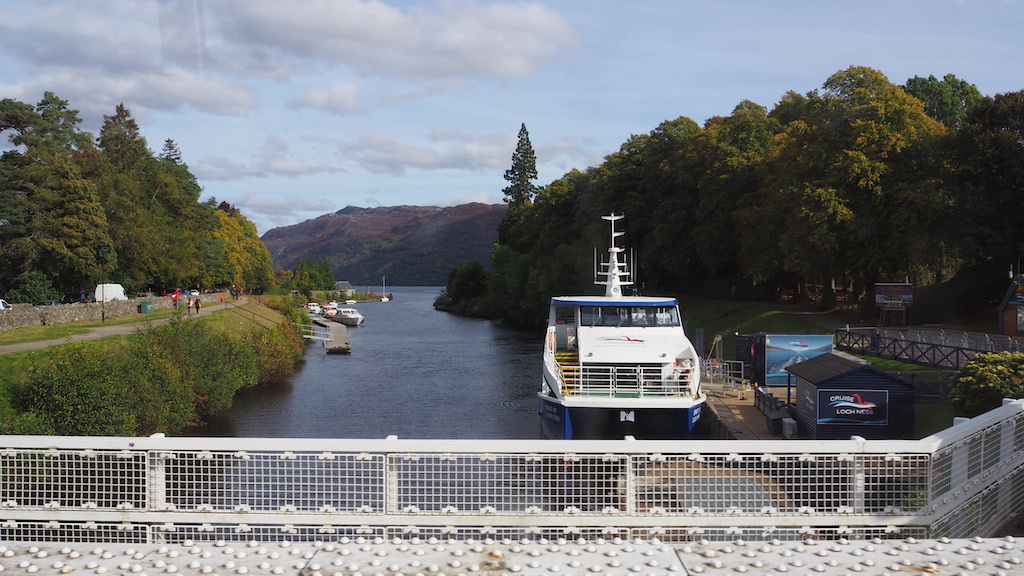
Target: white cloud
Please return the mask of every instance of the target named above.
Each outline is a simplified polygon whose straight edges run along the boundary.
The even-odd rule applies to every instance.
[[[366,112],[357,102],[358,87],[351,83],[340,83],[332,86],[325,90],[321,89],[312,89],[307,92],[292,99],[291,106],[298,108],[310,108],[323,110],[328,112],[342,115],[357,114]]]
[[[382,133],[364,132],[343,146],[343,154],[371,173],[381,173],[401,175],[412,169],[427,170],[444,170],[449,169],[478,171],[496,169],[507,163],[515,146],[515,135],[502,133],[481,133],[435,128],[426,144],[399,140]]]
[[[568,21],[556,12],[538,4],[481,3],[449,1],[413,4],[406,9],[376,1],[354,0],[314,0],[298,3],[286,3],[267,0],[234,0],[207,4],[205,13],[211,17],[221,39],[238,48],[246,49],[236,60],[255,68],[300,67],[300,62],[310,58],[347,67],[368,76],[432,79],[472,76],[495,78],[522,78],[557,57],[561,50],[575,42],[575,31]]]
[[[225,198],[219,200],[227,200],[233,205],[241,210],[246,217],[256,225],[258,231],[262,233],[274,227],[294,224],[300,221],[316,217],[339,209],[333,202],[324,198],[299,196],[282,193],[273,195],[259,194],[244,194],[236,198],[230,199]]]
[[[252,155],[252,162],[243,163],[218,156],[205,158],[194,164],[190,163],[190,168],[200,179],[219,180],[234,180],[248,178],[263,178],[275,176],[297,177],[344,171],[336,162],[317,158],[314,151],[304,151],[302,156],[297,156],[292,153],[290,144],[283,138],[270,135]]]

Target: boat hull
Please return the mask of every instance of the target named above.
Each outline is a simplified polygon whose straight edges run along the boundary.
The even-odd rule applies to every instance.
[[[640,439],[690,439],[701,416],[704,403],[700,402],[690,406],[680,407],[626,407],[567,406],[551,396],[538,394],[543,436],[548,439],[622,439],[628,435]]]
[[[333,320],[339,323],[343,324],[347,326],[357,326],[361,324],[364,318],[360,317],[344,317],[336,315]]]

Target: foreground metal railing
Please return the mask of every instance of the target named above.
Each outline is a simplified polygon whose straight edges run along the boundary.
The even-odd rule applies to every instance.
[[[648,441],[411,440],[62,437],[0,436],[0,541],[57,540],[137,542],[179,542],[190,539],[319,539],[346,536],[545,537],[556,536],[660,538],[667,541],[780,538],[991,536],[1024,509],[1024,401],[1016,401],[920,441]]]

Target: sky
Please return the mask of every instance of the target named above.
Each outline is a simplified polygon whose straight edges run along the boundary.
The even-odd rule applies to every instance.
[[[662,122],[685,116],[701,124],[713,116],[726,116],[745,99],[771,109],[789,90],[803,94],[820,88],[830,75],[853,66],[874,67],[898,85],[913,77],[956,75],[989,96],[1024,90],[1024,0],[577,0],[526,2],[470,0],[381,1],[359,0],[0,0],[0,97],[36,105],[49,90],[80,112],[81,128],[97,136],[104,119],[122,102],[135,118],[152,152],[159,154],[168,138],[175,142],[207,198],[230,202],[255,223],[260,234],[352,206],[450,206],[471,202],[500,203],[520,127],[525,123],[537,158],[538,186],[550,183],[570,171],[598,165],[633,135],[649,133]],[[3,133],[0,150],[12,148]]]

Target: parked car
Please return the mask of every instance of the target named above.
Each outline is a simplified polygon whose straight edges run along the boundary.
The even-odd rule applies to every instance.
[[[58,306],[62,304],[62,302],[54,300],[47,301],[41,301],[34,304],[34,308],[41,309],[49,307]]]
[[[199,290],[193,289],[188,291],[189,295],[194,296],[199,296],[200,294]]]
[[[166,288],[162,293],[163,296],[170,297],[176,297],[182,295],[182,289],[178,288]]]
[[[65,297],[63,302],[66,304],[83,303],[88,303],[95,302],[95,298],[93,293],[81,293],[74,295],[69,295]]]
[[[6,300],[0,299],[0,311],[6,311],[12,309],[12,307]]]

